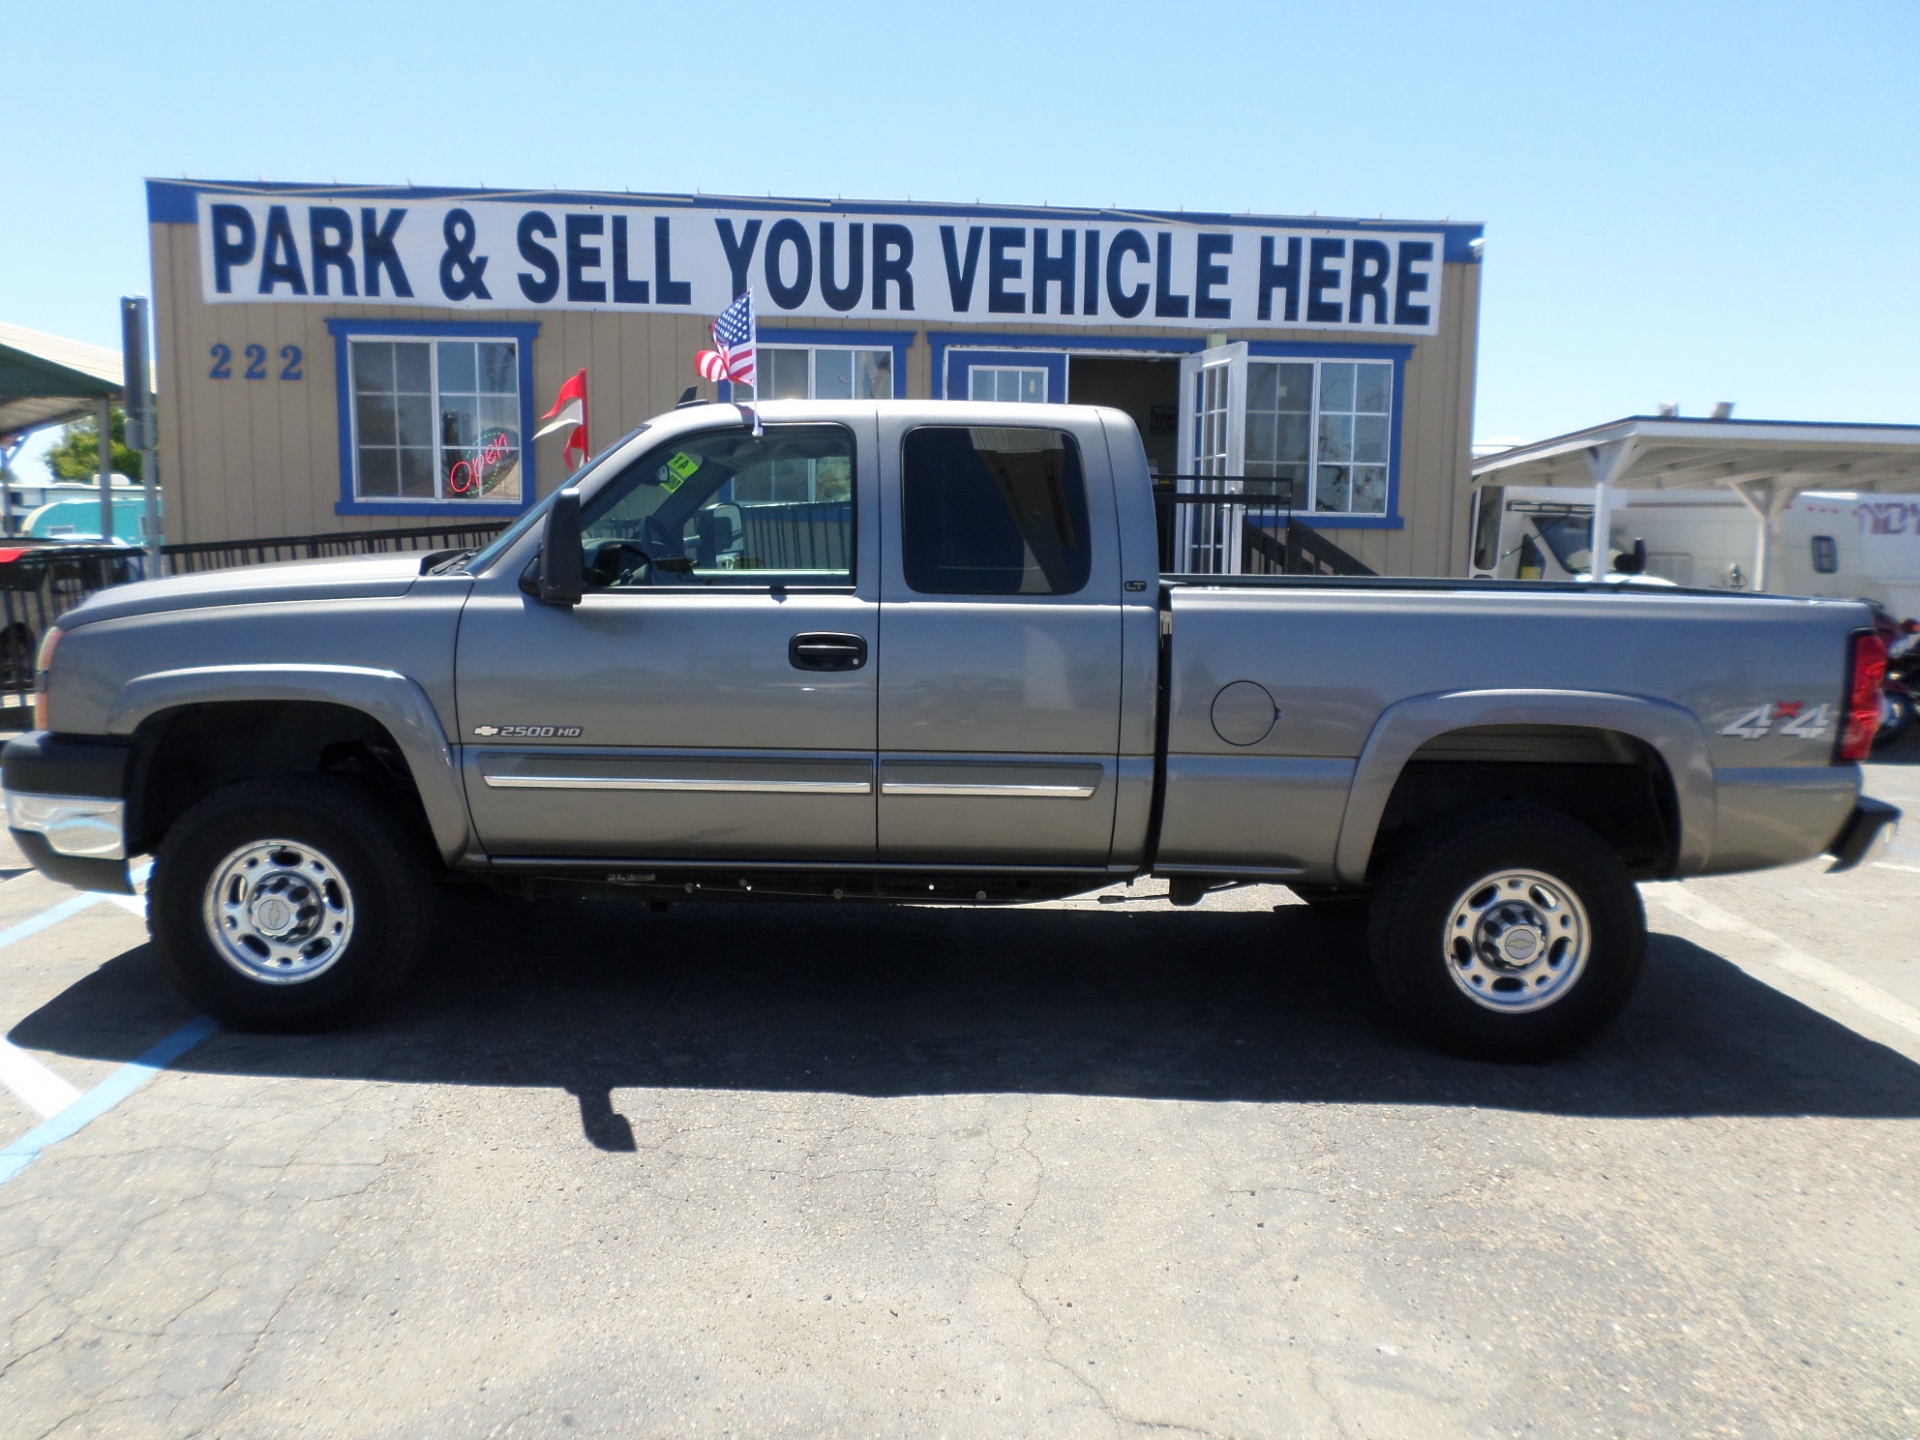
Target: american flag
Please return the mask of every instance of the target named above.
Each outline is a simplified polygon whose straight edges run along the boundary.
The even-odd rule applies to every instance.
[[[699,351],[696,363],[701,377],[711,380],[726,380],[750,385],[755,383],[756,359],[756,331],[751,289],[738,297],[722,312],[712,325],[711,332],[716,349]]]

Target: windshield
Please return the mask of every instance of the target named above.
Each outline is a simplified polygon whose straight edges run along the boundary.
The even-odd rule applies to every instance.
[[[1590,568],[1590,535],[1592,522],[1590,514],[1566,514],[1562,515],[1535,515],[1534,521],[1541,538],[1550,547],[1561,567],[1571,574],[1583,573]]]
[[[470,574],[481,574],[526,533],[543,522],[545,514],[559,490],[575,486],[592,475],[613,455],[650,427],[643,423],[593,457],[567,480],[511,524],[489,544],[468,559],[463,568]]]

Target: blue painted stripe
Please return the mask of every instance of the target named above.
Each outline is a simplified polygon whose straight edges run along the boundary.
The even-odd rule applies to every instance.
[[[48,1146],[73,1135],[122,1101],[179,1057],[221,1028],[216,1021],[202,1015],[180,1028],[43,1123],[0,1151],[0,1184],[5,1184]]]

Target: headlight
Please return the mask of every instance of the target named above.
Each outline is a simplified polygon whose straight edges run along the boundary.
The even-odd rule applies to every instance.
[[[34,715],[35,728],[41,730],[49,729],[47,689],[50,669],[55,651],[63,632],[57,625],[48,629],[41,642],[35,664]]]

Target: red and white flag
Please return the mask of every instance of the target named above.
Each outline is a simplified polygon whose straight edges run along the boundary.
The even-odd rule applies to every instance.
[[[535,433],[535,439],[572,427],[562,452],[570,473],[587,459],[589,452],[587,413],[587,372],[582,368],[562,385],[552,408],[540,418],[547,423]]]

